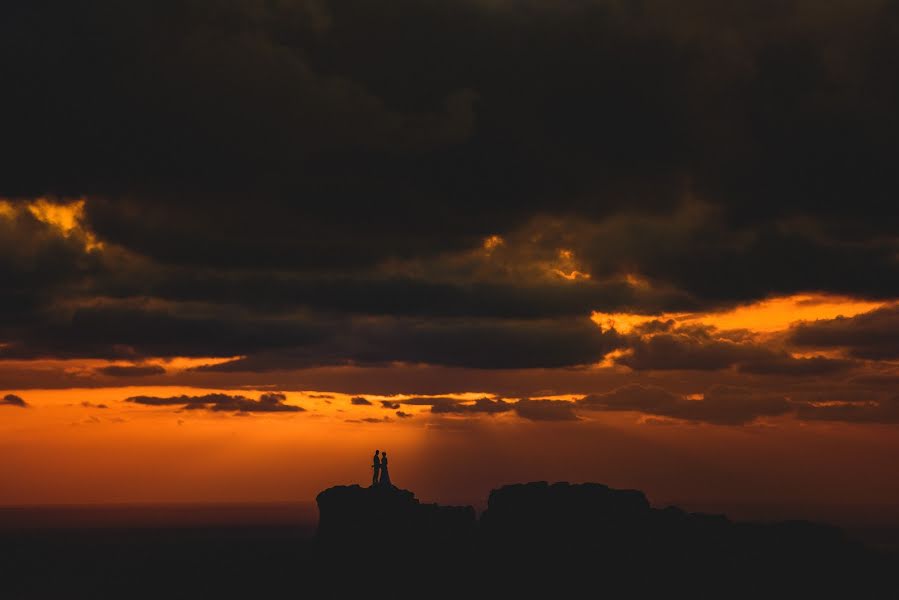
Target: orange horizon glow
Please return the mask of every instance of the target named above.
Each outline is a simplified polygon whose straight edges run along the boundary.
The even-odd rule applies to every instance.
[[[304,407],[305,412],[235,414],[128,403],[125,398],[136,395],[169,396],[229,393],[256,399],[263,393],[281,391],[277,385],[229,387],[183,385],[194,367],[235,358],[149,359],[138,364],[158,364],[168,371],[141,384],[138,378],[117,379],[96,374],[101,366],[133,364],[122,361],[82,360],[3,361],[0,366],[37,372],[32,385],[2,390],[26,398],[29,408],[0,407],[0,481],[16,483],[0,487],[0,505],[69,503],[309,501],[322,488],[341,483],[365,483],[369,456],[374,448],[392,450],[397,480],[426,500],[473,502],[484,497],[492,486],[527,480],[599,481],[615,486],[645,489],[651,497],[732,503],[740,501],[814,503],[818,497],[834,502],[899,502],[899,485],[891,475],[899,450],[895,426],[833,422],[800,422],[789,416],[768,418],[743,426],[700,424],[634,412],[583,413],[577,422],[530,422],[510,412],[493,415],[434,415],[428,406],[401,405],[410,418],[399,418],[380,401],[396,401],[421,394],[363,394],[372,405],[353,405],[350,394],[313,386],[303,391],[284,390],[287,405]],[[768,300],[722,312],[669,315],[678,322],[771,334],[799,321],[858,315],[888,303],[806,294]],[[657,316],[593,313],[596,324],[625,333]],[[654,386],[658,380],[653,374],[633,374],[611,364],[593,369],[609,375],[607,389],[632,381]],[[87,387],[40,388],[40,378],[60,372],[76,375]],[[495,396],[488,388],[445,395],[468,402]],[[573,401],[583,394],[555,393],[533,397]],[[702,382],[692,375],[672,376],[669,381]],[[566,374],[562,369],[556,377],[588,376],[590,370]],[[721,478],[738,482],[726,490],[720,486]],[[790,455],[798,446],[807,450]]]
[[[16,485],[0,487],[0,505],[213,502],[307,502],[328,485],[365,482],[369,456],[375,447],[390,451],[396,480],[426,500],[478,501],[492,487],[517,481],[540,480],[600,481],[614,486],[644,488],[651,497],[726,503],[779,501],[813,504],[818,494],[833,502],[899,502],[899,484],[888,474],[899,455],[899,440],[894,427],[795,422],[785,418],[747,427],[685,425],[675,420],[624,413],[605,413],[575,423],[530,423],[504,414],[486,418],[442,417],[429,414],[425,407],[407,407],[417,413],[413,419],[365,423],[346,422],[349,417],[392,415],[378,405],[379,396],[368,396],[373,406],[353,406],[347,394],[328,394],[331,398],[312,398],[324,392],[287,393],[287,403],[306,406],[308,412],[259,414],[243,418],[207,411],[133,405],[122,400],[129,395],[199,395],[220,390],[162,387],[132,387],[85,390],[25,390],[32,407],[3,412],[0,477]],[[721,489],[717,482],[727,473],[733,489]],[[230,390],[253,398],[265,390]],[[789,453],[799,443],[807,452]]]

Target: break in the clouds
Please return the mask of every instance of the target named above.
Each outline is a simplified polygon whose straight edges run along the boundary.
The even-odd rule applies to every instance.
[[[5,115],[0,168],[0,361],[97,360],[77,381],[158,382],[183,376],[160,359],[205,359],[184,377],[229,379],[328,367],[546,371],[549,380],[602,365],[616,373],[681,373],[696,395],[721,382],[756,393],[709,393],[699,401],[683,399],[684,389],[653,402],[597,386],[576,390],[595,399],[575,407],[548,400],[431,403],[437,414],[514,414],[534,420],[575,420],[578,412],[630,407],[660,416],[731,424],[778,413],[801,379],[826,379],[849,400],[862,378],[893,377],[897,348],[899,180],[893,159],[899,152],[898,8],[887,0],[847,3],[687,0],[676,5],[659,1],[496,2],[481,0],[342,2],[326,0],[208,3],[160,0],[13,3],[0,23],[0,114]],[[866,313],[795,324],[773,334],[681,320],[804,292],[879,303]],[[290,410],[291,404],[237,398],[170,403],[213,410]],[[599,326],[593,313],[655,317],[635,328]],[[796,414],[854,418],[856,412],[810,406]],[[890,412],[856,407],[874,420]]]

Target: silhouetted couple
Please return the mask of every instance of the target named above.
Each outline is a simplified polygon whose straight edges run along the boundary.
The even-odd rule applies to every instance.
[[[374,454],[372,467],[373,471],[372,486],[382,485],[385,486],[392,486],[390,479],[388,467],[388,461],[386,451],[382,453],[377,449]]]

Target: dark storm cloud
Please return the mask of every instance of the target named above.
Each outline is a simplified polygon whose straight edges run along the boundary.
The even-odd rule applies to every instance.
[[[471,133],[476,94],[461,85],[445,92],[435,105],[416,112],[392,108],[361,83],[312,63],[305,47],[321,35],[299,7],[264,8],[251,1],[204,7],[178,2],[135,2],[126,8],[114,2],[95,0],[78,7],[60,1],[14,9],[3,22],[3,56],[17,55],[2,64],[11,93],[3,98],[4,113],[19,115],[9,126],[10,143],[20,149],[3,155],[8,175],[25,168],[7,187],[12,196],[71,190],[92,195],[88,213],[92,226],[105,237],[164,260],[224,264],[289,262],[313,267],[368,262],[385,251],[407,253],[430,247],[430,231],[405,231],[403,236],[383,236],[395,220],[380,204],[391,197],[394,208],[404,207],[423,226],[433,214],[418,202],[420,192],[439,190],[436,181],[428,187],[424,171],[410,176],[422,152],[463,142]],[[357,231],[336,252],[328,237],[355,223]],[[236,210],[252,189],[260,210]],[[295,219],[272,219],[269,210],[288,210]],[[49,134],[60,142],[39,152]],[[59,89],[78,90],[57,103]],[[462,239],[447,235],[446,246],[458,246]],[[38,39],[55,40],[51,47],[33,43]],[[215,227],[207,217],[216,213]],[[143,214],[135,220],[129,210]]]
[[[846,350],[850,356],[862,359],[879,360],[890,360],[899,358],[899,306],[889,306],[849,318],[843,317],[800,324],[792,329],[791,343],[800,347],[827,348],[841,348]]]
[[[85,250],[85,238],[76,231],[64,236],[53,227],[39,220],[29,211],[16,206],[8,215],[0,209],[0,279],[3,283],[3,292],[0,296],[0,342],[5,327],[35,323],[40,317],[40,310],[44,304],[72,293],[72,288],[83,283],[84,279],[96,274],[99,269],[98,255]]]
[[[96,371],[104,375],[115,377],[140,377],[165,374],[166,372],[164,368],[158,365],[130,365],[126,366],[118,365],[110,365],[110,366],[98,368]]]
[[[795,357],[789,352],[772,347],[757,340],[750,332],[741,330],[721,331],[711,326],[697,325],[678,325],[672,320],[664,321],[654,320],[637,326],[633,334],[626,336],[627,352],[615,359],[617,363],[625,365],[635,370],[700,370],[709,371],[726,369],[736,366],[740,372],[761,375],[803,376],[832,374],[850,369],[858,365],[857,361],[822,357]]]
[[[585,318],[531,321],[505,320],[436,320],[394,319],[362,321],[336,328],[326,340],[301,348],[286,348],[276,353],[260,353],[233,361],[202,367],[203,371],[216,372],[267,371],[322,364],[387,364],[392,362],[417,363],[490,369],[503,369],[576,366],[599,362],[606,353],[621,346],[622,340],[615,331],[601,331],[591,320]]]
[[[738,301],[757,300],[773,295],[785,295],[801,291],[827,291],[832,293],[894,299],[899,293],[899,280],[895,256],[899,248],[899,240],[891,233],[870,232],[871,239],[840,239],[846,230],[835,230],[818,215],[801,214],[772,221],[731,222],[727,214],[727,203],[685,206],[666,215],[624,215],[610,218],[592,227],[585,228],[572,245],[585,260],[594,275],[611,275],[634,268],[652,281],[672,285],[690,297],[722,306]],[[858,218],[894,218],[888,211],[880,210]]]
[[[395,410],[400,408],[400,403],[391,401],[380,401],[382,408]]]
[[[368,406],[372,405],[372,402],[365,398],[360,396],[351,398],[351,405],[361,405]]]
[[[285,404],[286,395],[279,393],[263,393],[257,401],[241,395],[233,395],[217,393],[200,396],[190,396],[184,395],[168,397],[142,396],[135,396],[126,398],[127,402],[151,406],[177,406],[189,410],[203,409],[217,412],[224,411],[232,411],[241,413],[264,412],[301,412],[306,410],[299,406]]]
[[[517,415],[523,418],[534,421],[574,421],[579,419],[574,411],[575,405],[573,402],[542,399],[520,399],[515,403],[514,408]]]
[[[702,399],[689,399],[659,387],[630,384],[605,393],[589,395],[578,402],[579,408],[587,410],[612,411],[636,411],[646,414],[721,425],[743,425],[763,416],[779,416],[791,411],[792,407],[782,395],[754,391],[749,389],[727,386],[714,386],[708,389]]]
[[[569,2],[397,1],[386,3],[312,1],[203,3],[168,0],[15,2],[0,21],[0,114],[5,115],[0,160],[0,192],[18,204],[39,195],[86,198],[83,225],[106,244],[102,252],[87,251],[83,231],[62,235],[22,210],[0,217],[0,358],[89,357],[138,360],[147,356],[244,356],[208,371],[260,371],[320,365],[414,363],[483,368],[569,367],[597,362],[610,350],[633,346],[619,361],[635,369],[738,369],[749,374],[813,376],[851,367],[850,363],[821,357],[800,359],[741,340],[699,339],[670,330],[641,340],[598,331],[583,318],[592,310],[660,312],[700,310],[804,290],[883,298],[899,297],[897,222],[899,103],[899,7],[896,3],[742,2],[576,0]],[[792,342],[803,347],[844,347],[856,359],[896,358],[896,339],[861,320],[797,328]],[[543,265],[560,248],[572,249],[591,280],[550,281],[521,266],[527,261]],[[504,236],[508,253],[497,259],[507,271],[457,265],[492,233]],[[154,307],[84,306],[98,297]],[[512,251],[526,245],[539,247],[539,257]],[[648,286],[622,282],[632,273],[648,280]]]
[[[651,210],[670,208],[683,197],[685,182],[724,210],[725,221],[742,226],[816,211],[825,220],[842,217],[850,235],[873,229],[888,233],[896,218],[884,210],[899,185],[888,157],[895,154],[898,125],[892,113],[899,86],[892,69],[899,12],[889,3],[865,3],[828,10],[810,2],[718,5],[707,0],[681,3],[675,15],[665,3],[626,4],[585,0],[573,3],[397,2],[372,6],[354,2],[260,4],[249,0],[210,6],[179,2],[94,0],[83,3],[49,2],[18,6],[4,21],[5,113],[18,115],[8,129],[7,186],[16,196],[57,190],[90,193],[90,222],[104,236],[166,261],[233,264],[288,262],[309,267],[369,263],[379,257],[455,249],[546,209],[600,217],[625,206]],[[255,208],[238,210],[251,190]],[[59,89],[80,90],[60,101]],[[43,139],[62,140],[48,149]],[[215,227],[206,216],[215,208]]]
[[[301,343],[310,344],[322,340],[326,323],[324,319],[314,321],[302,318],[249,317],[213,307],[174,307],[166,308],[144,307],[139,304],[106,304],[82,307],[26,329],[8,328],[12,340],[8,346],[0,348],[0,358],[91,357],[114,359],[154,356],[233,356],[267,348],[292,347]]]
[[[680,369],[713,370],[723,369],[743,361],[765,358],[769,355],[769,351],[755,344],[745,344],[723,339],[713,338],[704,332],[697,335],[671,334],[665,333],[643,338],[633,339],[630,345],[631,351],[616,361],[635,370],[667,370]]]
[[[12,406],[22,408],[29,407],[25,400],[18,396],[13,394],[8,394],[0,398],[0,406],[6,405],[7,406]]]
[[[613,332],[602,332],[589,318],[539,321],[501,321],[469,322],[435,321],[415,323],[400,323],[383,334],[387,350],[392,350],[394,360],[464,367],[500,368],[566,367],[599,362],[604,355],[621,344],[619,336]]]
[[[636,309],[649,314],[666,310],[691,311],[706,307],[702,300],[673,289],[646,289],[620,280],[598,281],[436,281],[408,276],[292,277],[264,272],[231,272],[179,270],[167,273],[148,282],[141,278],[111,282],[108,288],[119,295],[152,295],[174,301],[210,301],[271,309],[284,309],[299,305],[318,310],[355,314],[442,317],[538,318],[581,316],[598,309],[612,312]],[[440,265],[430,264],[428,270],[436,270]]]
[[[208,367],[214,371],[267,370],[332,364],[406,362],[494,368],[571,366],[598,362],[606,352],[622,344],[616,332],[603,332],[586,318],[528,319],[447,319],[385,318],[355,320],[334,312],[325,314],[246,311],[227,305],[187,303],[160,306],[137,299],[95,303],[70,310],[35,323],[13,323],[1,329],[0,358],[25,359],[46,357],[128,359],[177,356],[248,356],[238,361]]]

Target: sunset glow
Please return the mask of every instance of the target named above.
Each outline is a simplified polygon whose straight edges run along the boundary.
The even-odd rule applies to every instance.
[[[17,3],[0,22],[3,131],[0,204],[0,506],[182,502],[311,502],[327,486],[367,482],[374,449],[389,449],[394,483],[425,500],[477,504],[501,484],[536,480],[588,481],[647,491],[650,501],[766,515],[855,517],[878,505],[899,522],[899,210],[897,80],[899,13],[890,2],[678,3],[595,0],[571,2],[250,2],[84,2]]]
[[[592,319],[602,327],[615,329],[621,333],[630,333],[635,326],[658,320],[707,325],[722,330],[746,330],[761,333],[782,331],[799,322],[852,317],[886,306],[887,302],[862,301],[823,295],[797,295],[788,297],[774,298],[720,312],[700,313],[666,313],[659,315],[646,315],[623,313],[609,313],[593,312]]]

